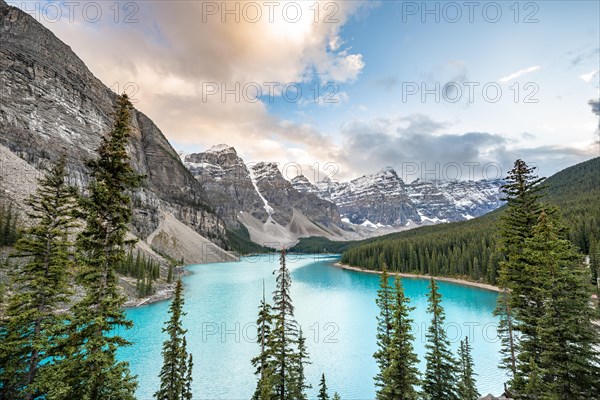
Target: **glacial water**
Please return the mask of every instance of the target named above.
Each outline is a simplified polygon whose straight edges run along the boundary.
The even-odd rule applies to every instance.
[[[255,321],[262,294],[262,283],[264,278],[268,299],[273,291],[278,260],[273,254],[242,259],[238,262],[187,266],[189,274],[183,278],[185,289],[185,326],[188,330],[188,348],[194,355],[194,399],[249,399],[254,391],[256,379],[250,361],[258,352]],[[309,381],[313,385],[308,398],[315,398],[321,373],[325,372],[331,395],[336,390],[344,400],[374,398],[375,390],[373,378],[377,371],[374,360],[377,308],[375,302],[379,275],[343,270],[332,265],[338,258],[314,255],[290,256],[288,260],[292,278],[292,295],[296,318],[303,328],[311,361],[306,370]],[[486,290],[451,283],[439,282],[446,315],[446,329],[455,351],[461,338],[468,335],[472,344],[479,391],[483,394],[501,392],[504,373],[498,369],[500,343],[496,334],[496,319],[492,316],[497,294]],[[130,362],[132,373],[139,375],[138,399],[150,400],[158,385],[158,374],[162,364],[161,347],[165,336],[161,331],[167,316],[169,300],[127,310],[127,314],[136,326],[123,334],[135,344],[120,351],[119,358]],[[426,311],[427,280],[404,278],[403,285],[415,308],[412,314],[415,324],[415,347],[424,369],[425,331],[430,318]]]

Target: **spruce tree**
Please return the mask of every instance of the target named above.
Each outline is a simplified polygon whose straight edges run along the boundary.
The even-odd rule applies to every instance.
[[[187,360],[185,383],[184,391],[182,395],[182,400],[192,400],[193,396],[192,389],[193,375],[192,377],[193,367],[193,357],[191,353],[190,353]]]
[[[413,347],[414,336],[411,332],[413,320],[409,317],[409,313],[415,308],[409,306],[410,300],[405,296],[403,287],[400,278],[397,276],[395,280],[395,293],[393,307],[391,336],[388,351],[390,358],[390,365],[383,373],[383,377],[384,385],[379,394],[380,398],[392,400],[417,400],[419,396],[415,388],[419,383],[418,359]]]
[[[307,400],[306,390],[312,388],[311,384],[307,384],[304,369],[305,365],[310,364],[309,357],[306,346],[306,339],[303,335],[302,329],[300,327],[297,342],[297,351],[292,360],[293,363],[292,368],[294,379],[292,390],[292,397],[296,400]]]
[[[276,399],[283,400],[293,398],[294,392],[294,386],[296,382],[295,375],[295,371],[297,371],[297,365],[294,365],[294,360],[297,359],[298,329],[297,323],[294,319],[294,309],[290,295],[291,280],[288,268],[286,266],[286,255],[285,249],[281,251],[280,260],[280,265],[276,281],[276,288],[273,294],[273,310],[275,322],[269,343],[270,351],[273,358],[273,372],[272,379],[273,389]]]
[[[476,388],[475,381],[475,376],[473,359],[471,354],[471,350],[468,337],[465,337],[465,340],[460,342],[459,357],[460,368],[459,372],[458,395],[461,400],[477,400],[480,396]]]
[[[319,400],[328,400],[330,399],[328,394],[325,376],[323,372],[319,385],[319,392],[317,398]]]
[[[294,318],[294,309],[290,295],[291,280],[289,272],[286,266],[286,254],[285,249],[281,251],[280,264],[276,281],[276,288],[273,293],[273,307],[268,305],[264,296],[264,282],[263,286],[263,299],[259,308],[259,316],[257,322],[257,341],[261,347],[260,354],[251,361],[256,370],[255,374],[259,376],[256,389],[253,396],[253,400],[303,400],[307,398],[305,390],[311,387],[306,382],[304,367],[309,361],[305,341],[302,332]]]
[[[540,200],[543,196],[541,183],[544,179],[535,175],[535,168],[527,165],[524,161],[519,159],[515,163],[502,188],[507,207],[500,224],[500,251],[505,254],[505,260],[500,263],[500,274],[498,283],[505,291],[504,296],[500,296],[496,314],[501,316],[501,324],[499,332],[503,345],[504,363],[503,367],[513,373],[512,386],[518,390],[522,387],[523,376],[527,374],[530,357],[539,362],[541,344],[537,332],[537,324],[542,315],[543,299],[539,297],[539,292],[533,287],[529,276],[526,272],[527,264],[523,257],[523,242],[533,235],[533,229],[543,209],[543,205]],[[516,342],[517,331],[520,341]],[[518,359],[525,360],[519,364]]]
[[[341,398],[339,394],[340,393],[335,392],[333,397],[332,400],[341,400]]]
[[[379,372],[375,377],[375,384],[377,388],[377,399],[385,399],[382,391],[386,384],[384,373],[389,367],[391,363],[390,351],[390,346],[392,330],[393,304],[393,291],[389,283],[389,276],[387,272],[387,268],[384,263],[382,267],[382,272],[380,276],[380,286],[376,302],[379,309],[379,315],[377,318],[377,343],[378,349],[373,355],[379,367]]]
[[[528,267],[527,272],[543,301],[543,315],[537,325],[538,334],[541,344],[540,360],[534,364],[540,369],[535,374],[541,376],[541,382],[535,385],[537,389],[541,386],[541,394],[549,398],[574,399],[588,399],[600,393],[600,337],[593,324],[594,311],[591,306],[587,284],[589,276],[581,256],[566,237],[564,229],[557,218],[543,212],[533,230],[534,234],[532,238],[525,240],[523,255],[527,262]]]
[[[523,376],[522,383],[523,385],[520,393],[523,398],[530,399],[536,399],[540,398],[542,394],[548,392],[547,387],[543,382],[541,373],[540,369],[534,359],[530,358],[528,361],[529,369],[527,375]],[[555,399],[558,397],[550,397],[550,399]]]
[[[423,397],[426,400],[457,400],[458,398],[456,391],[457,381],[457,364],[450,350],[450,343],[446,336],[444,329],[445,314],[441,304],[441,296],[438,291],[439,289],[433,278],[429,284],[430,291],[428,295],[428,311],[433,316],[426,336],[427,340],[426,348],[427,350],[425,357],[426,361],[426,370],[422,385]]]
[[[159,374],[160,382],[160,388],[153,396],[159,400],[178,400],[183,399],[186,394],[186,388],[188,381],[188,374],[191,379],[191,370],[188,372],[188,366],[189,360],[186,348],[186,340],[185,335],[186,331],[182,326],[182,318],[185,314],[183,310],[184,301],[183,296],[183,283],[178,279],[176,286],[174,297],[169,309],[170,319],[164,324],[163,333],[167,333],[167,338],[163,343],[163,365]]]
[[[69,273],[73,266],[73,260],[71,236],[77,224],[74,215],[76,207],[76,190],[65,183],[66,169],[66,161],[63,156],[47,173],[44,178],[38,180],[39,185],[35,193],[28,199],[27,203],[31,210],[28,214],[33,224],[16,243],[14,257],[21,257],[25,263],[18,268],[14,277],[15,291],[9,301],[0,335],[0,397],[32,399],[45,395],[47,382],[43,375],[48,375],[56,366],[48,362],[52,357],[60,354],[58,347],[58,339],[64,325],[63,318],[58,311],[59,307],[68,300],[69,290]]]
[[[596,286],[596,294],[598,297],[598,305],[600,305],[600,242],[593,235],[590,239],[589,263],[591,271],[591,283]]]
[[[259,308],[259,312],[257,322],[257,342],[260,346],[260,354],[251,360],[252,364],[255,368],[255,373],[258,377],[257,387],[253,396],[253,400],[269,400],[273,397],[272,388],[272,380],[274,364],[271,350],[270,352],[271,334],[274,319],[270,304],[266,302],[264,280],[263,282],[263,297]]]
[[[501,343],[501,348],[500,352],[502,357],[502,361],[500,367],[509,371],[511,379],[512,380],[518,379],[517,370],[517,350],[516,341],[513,318],[513,314],[510,307],[510,294],[505,287],[498,297],[497,304],[493,315],[499,318],[499,322],[497,330]]]
[[[192,355],[187,353],[187,341],[185,336],[183,336],[181,348],[180,365],[181,376],[183,377],[183,383],[181,395],[181,400],[192,399],[192,390],[191,386],[193,379],[192,372],[193,364],[193,360]]]
[[[77,239],[79,269],[78,280],[85,290],[84,296],[73,308],[73,318],[69,323],[70,332],[67,346],[72,352],[65,365],[64,378],[62,384],[66,384],[65,397],[70,398],[96,400],[110,398],[133,399],[137,383],[129,371],[128,362],[117,362],[116,354],[119,347],[131,344],[114,331],[132,327],[123,310],[125,299],[118,287],[115,269],[126,257],[126,236],[132,217],[132,208],[130,192],[140,184],[142,177],[135,173],[126,150],[130,134],[130,115],[132,107],[127,95],[118,96],[115,108],[115,119],[111,132],[103,138],[97,152],[98,158],[87,163],[90,173],[90,180],[87,190],[87,196],[81,199],[82,216],[87,224]]]

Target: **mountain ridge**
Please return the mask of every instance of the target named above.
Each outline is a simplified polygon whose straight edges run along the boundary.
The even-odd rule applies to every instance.
[[[117,95],[92,74],[85,64],[69,47],[27,13],[0,0],[0,35],[3,41],[0,49],[0,144],[37,169],[65,154],[68,162],[68,181],[82,189],[90,179],[84,162],[93,157],[103,135],[111,130],[113,106]],[[133,109],[131,113],[131,135],[127,148],[135,172],[147,176],[141,188],[132,194],[134,213],[131,228],[134,235],[145,239],[158,228],[165,213],[170,214],[202,236],[221,246],[227,246],[227,231],[224,221],[216,215],[208,204],[205,191],[181,162],[177,153],[157,126],[143,112]]]

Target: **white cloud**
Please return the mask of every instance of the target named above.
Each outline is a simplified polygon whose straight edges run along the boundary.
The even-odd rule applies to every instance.
[[[587,74],[583,74],[578,77],[584,81],[584,82],[589,83],[597,76],[600,70],[596,70]]]
[[[519,70],[510,74],[499,79],[499,82],[504,83],[506,83],[523,75],[540,70],[542,68],[539,66],[532,66],[527,68]]]
[[[135,96],[136,106],[153,120],[168,138],[187,148],[203,149],[224,141],[236,147],[248,160],[296,161],[303,149],[309,149],[312,162],[332,161],[331,152],[335,147],[330,138],[311,126],[284,121],[270,113],[266,103],[249,101],[243,97],[237,102],[231,94],[223,100],[220,93],[203,99],[203,87],[213,82],[228,89],[253,83],[265,88],[265,83],[276,82],[284,84],[314,80],[342,82],[355,81],[366,65],[362,55],[350,48],[340,35],[341,28],[350,19],[372,6],[366,1],[340,1],[320,0],[320,9],[329,11],[314,23],[315,2],[280,2],[271,23],[268,9],[263,9],[263,17],[259,22],[251,23],[242,18],[237,23],[233,15],[205,15],[204,4],[210,3],[222,7],[224,2],[141,2],[135,16],[137,23],[114,23],[110,17],[97,23],[88,23],[76,18],[72,23],[65,19],[55,23],[42,22],[76,52],[95,75],[109,86],[131,82],[139,89]],[[281,12],[287,3],[302,7],[302,16],[298,22],[287,22]],[[338,92],[335,98],[342,104],[349,98],[345,92]],[[323,20],[334,10],[336,22]],[[237,5],[242,9],[253,2],[241,2]],[[103,11],[110,16],[112,11],[106,7]],[[281,95],[280,90],[275,89],[275,95]]]

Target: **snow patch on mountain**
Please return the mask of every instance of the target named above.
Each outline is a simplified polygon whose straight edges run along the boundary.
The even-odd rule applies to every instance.
[[[256,176],[255,172],[251,167],[249,170],[252,183],[258,195],[263,202],[265,211],[267,212],[269,216],[269,220],[270,220],[274,210],[273,209],[269,204],[265,197],[262,194],[259,189],[257,185],[258,180]],[[260,178],[262,179],[265,177],[263,176]]]

